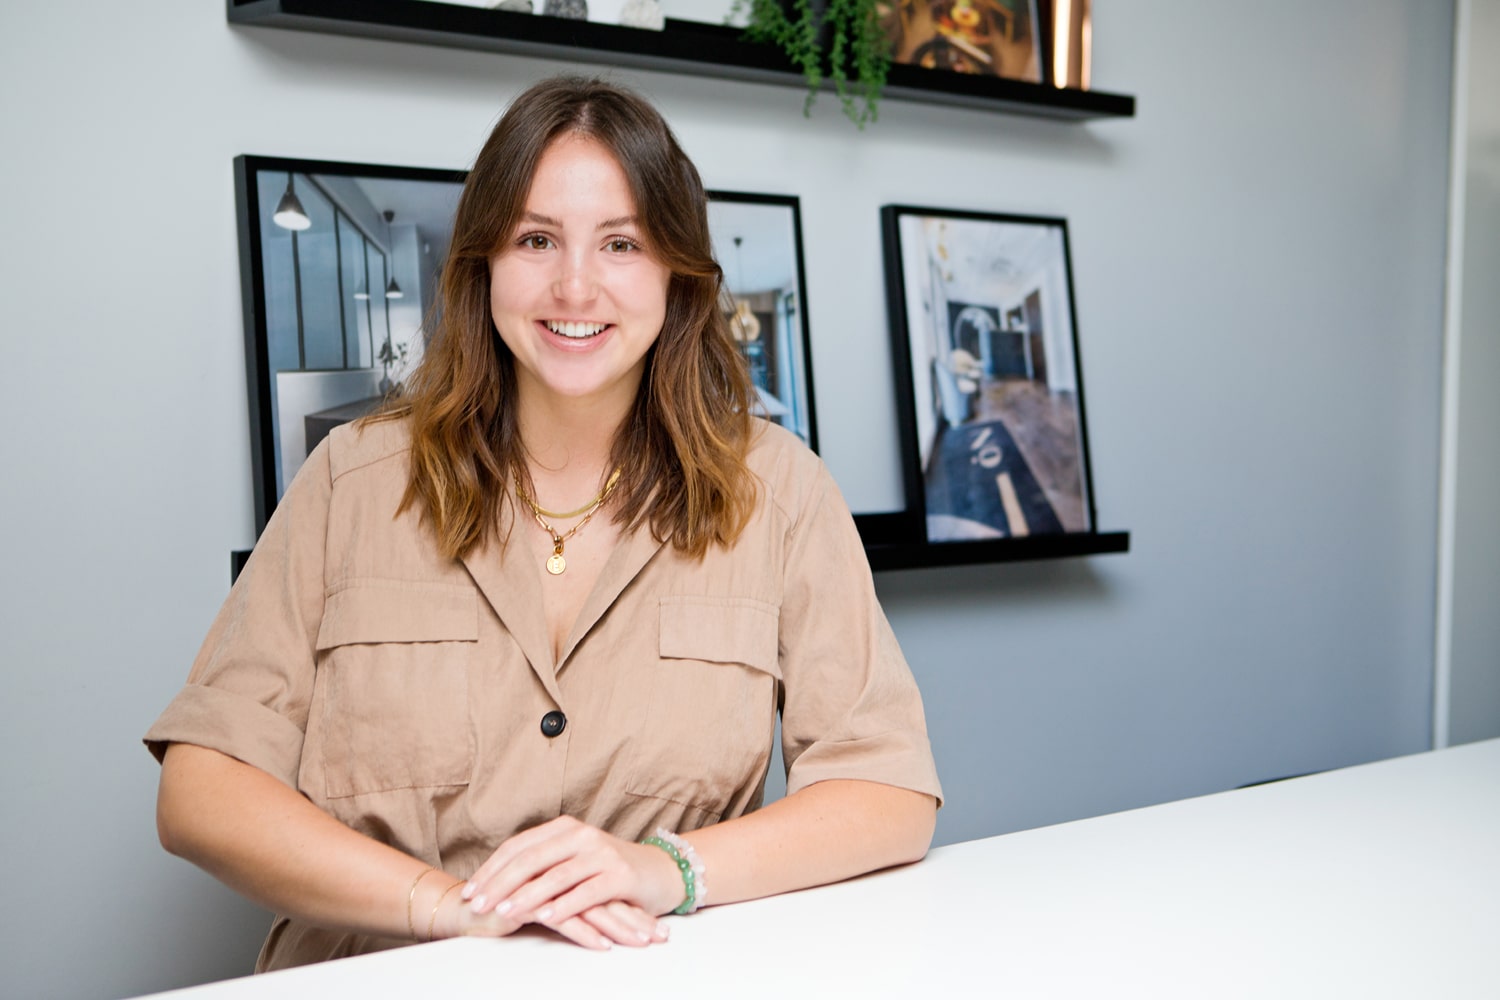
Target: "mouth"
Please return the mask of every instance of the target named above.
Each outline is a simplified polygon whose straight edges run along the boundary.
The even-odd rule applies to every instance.
[[[610,324],[604,323],[548,320],[543,322],[548,331],[571,340],[586,340],[597,336],[609,328]]]

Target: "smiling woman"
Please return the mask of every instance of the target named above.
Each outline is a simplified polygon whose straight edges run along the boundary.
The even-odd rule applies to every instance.
[[[163,767],[157,817],[163,844],[279,914],[257,964],[261,971],[459,934],[504,935],[535,923],[589,949],[663,942],[663,915],[816,885],[922,857],[931,839],[939,791],[917,690],[879,606],[854,522],[822,463],[791,433],[754,417],[752,381],[727,325],[700,177],[657,112],[634,94],[598,81],[564,78],[541,82],[515,100],[482,150],[460,198],[432,339],[405,392],[373,417],[333,430],[298,471],[213,627],[182,690],[146,736]],[[778,713],[789,794],[761,808]]]

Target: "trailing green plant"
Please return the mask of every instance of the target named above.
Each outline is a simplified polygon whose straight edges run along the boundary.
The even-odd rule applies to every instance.
[[[802,72],[809,86],[803,113],[808,116],[826,75],[831,80],[845,114],[859,129],[878,118],[878,103],[891,63],[891,43],[880,23],[880,0],[824,0],[816,5],[810,0],[734,0],[730,17],[746,14],[748,39],[777,45]]]

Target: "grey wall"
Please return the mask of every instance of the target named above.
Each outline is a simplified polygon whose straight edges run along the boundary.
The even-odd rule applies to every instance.
[[[876,127],[856,135],[826,99],[806,122],[796,91],[652,74],[614,73],[658,99],[713,187],[802,195],[822,440],[855,506],[873,510],[897,494],[876,208],[892,201],[1068,216],[1101,526],[1133,531],[1132,553],[1089,560],[882,575],[879,589],[923,687],[948,800],[938,838],[966,839],[1422,749],[1429,742],[1451,10],[1428,0],[1273,0],[1257,5],[1139,0],[1098,6],[1096,85],[1140,97],[1137,119],[1080,126],[888,102]],[[0,995],[111,998],[247,972],[266,918],[155,845],[152,803],[157,772],[137,739],[179,684],[227,585],[228,553],[253,537],[230,159],[242,152],[441,167],[467,166],[504,102],[556,63],[226,26],[222,4],[185,0],[6,5],[0,13],[0,189],[8,193],[0,276],[7,308],[1,475],[0,652],[8,682],[0,713],[6,906],[0,908]]]
[[[1496,515],[1500,486],[1500,293],[1496,277],[1500,270],[1500,60],[1500,0],[1462,0],[1469,17],[1464,72],[1458,80],[1457,127],[1462,133],[1458,214],[1462,222],[1457,272],[1461,279],[1454,319],[1457,329],[1457,390],[1451,404],[1455,421],[1449,428],[1453,468],[1444,483],[1452,490],[1451,626],[1448,632],[1448,741],[1458,743],[1500,736],[1500,566],[1500,527]]]

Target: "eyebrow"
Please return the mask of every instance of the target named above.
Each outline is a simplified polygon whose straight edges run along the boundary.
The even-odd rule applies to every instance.
[[[599,223],[596,229],[603,230],[638,224],[638,218],[633,215],[627,215],[605,220]],[[561,228],[562,224],[558,219],[528,211],[522,217],[527,221],[557,228]]]

